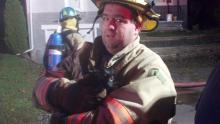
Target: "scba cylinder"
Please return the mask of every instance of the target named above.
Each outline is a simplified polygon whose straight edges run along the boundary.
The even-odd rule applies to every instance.
[[[56,70],[56,68],[57,64],[61,62],[63,59],[64,45],[63,40],[61,34],[57,33],[53,33],[50,37],[48,47],[48,69],[51,70]]]

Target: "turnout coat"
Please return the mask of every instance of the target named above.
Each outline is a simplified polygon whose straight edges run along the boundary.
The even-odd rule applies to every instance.
[[[140,43],[140,38],[138,37],[135,41],[113,56],[109,55],[103,46],[101,37],[98,37],[95,41],[93,45],[85,45],[77,52],[73,53],[73,55],[68,57],[58,66],[59,70],[55,72],[46,72],[39,78],[33,91],[33,98],[37,106],[43,109],[51,112],[58,111],[63,107],[68,114],[61,117],[64,122],[68,124],[147,124],[152,124],[156,123],[161,124],[167,124],[169,119],[175,115],[175,105],[176,91],[169,71],[167,67],[159,56],[148,48]],[[91,83],[97,81],[90,78],[84,79],[88,76],[80,76],[76,79],[75,73],[73,69],[76,65],[73,63],[80,63],[81,71],[86,72],[91,69],[96,70],[110,70],[112,74],[108,80],[114,80],[116,81],[112,84],[116,86],[109,92],[105,87],[95,93],[91,90],[96,88],[99,86],[89,86],[97,83]],[[92,96],[96,97],[98,96],[102,98],[99,103],[92,107],[85,107],[90,99]],[[69,86],[75,90],[67,91]],[[67,93],[71,94],[73,95],[61,95]],[[71,105],[68,103],[72,100]],[[91,97],[83,97],[88,95]],[[69,108],[63,106],[71,106]],[[91,57],[84,57],[89,55]],[[100,83],[106,83],[105,81]]]

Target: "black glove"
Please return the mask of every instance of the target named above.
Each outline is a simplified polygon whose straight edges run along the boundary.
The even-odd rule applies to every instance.
[[[66,114],[60,113],[56,112],[58,113],[53,113],[50,119],[50,120],[49,124],[67,124],[65,123],[66,121],[65,120]]]
[[[84,106],[84,108],[95,108],[100,104],[101,104],[103,100],[104,100],[107,95],[107,91],[105,87],[105,85],[108,79],[108,77],[104,76],[100,71],[96,71],[91,73],[91,72],[87,75],[81,80],[78,81],[78,83],[82,90],[80,91],[84,94],[85,92],[84,99],[85,97],[86,101],[82,103],[82,106]]]
[[[97,89],[106,89],[107,94],[108,94],[119,87],[121,87],[118,82],[117,78],[117,74],[115,70],[111,68],[106,68],[102,71],[96,70],[90,71],[89,75],[86,78],[91,81],[85,81],[90,84],[85,84],[87,85],[92,85],[97,87]]]

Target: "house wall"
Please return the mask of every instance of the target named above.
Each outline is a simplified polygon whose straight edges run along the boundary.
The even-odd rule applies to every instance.
[[[167,2],[170,3],[168,4],[172,6],[178,5],[177,4],[179,1],[179,5],[187,5],[187,0],[171,0],[170,1],[171,2]],[[168,3],[166,2],[170,0],[160,0],[154,0],[157,7],[158,6],[166,6],[167,4]]]
[[[154,10],[160,14],[161,15],[160,20],[165,21],[167,20],[167,14],[171,13],[173,17],[177,17],[174,19],[175,22],[175,19],[178,20],[184,21],[183,22],[183,27],[186,27],[187,25],[187,0],[170,0],[169,4],[168,2],[167,4],[167,0],[155,0],[155,3]]]
[[[173,17],[176,16],[176,20],[179,21],[177,20],[181,21],[179,20],[183,21],[183,27],[185,28],[187,25],[187,6],[181,6],[179,7],[175,6],[171,6],[170,9],[170,13],[172,13]],[[168,12],[167,7],[168,6],[156,6],[155,5],[154,10],[161,15],[160,18],[161,21],[166,21]]]
[[[32,12],[35,13],[43,13],[47,12],[45,13],[52,12],[58,12],[64,5],[64,4],[63,0],[31,0],[32,4]]]

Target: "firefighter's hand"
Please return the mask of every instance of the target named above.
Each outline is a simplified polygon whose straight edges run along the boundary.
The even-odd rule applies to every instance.
[[[108,81],[109,77],[105,75],[105,73],[100,71],[94,70],[96,71],[93,71],[84,76],[84,77],[83,79],[78,82],[80,82],[87,85],[97,87],[97,86],[102,87],[104,87],[106,82]]]
[[[83,99],[80,102],[82,109],[86,111],[94,109],[100,105],[107,95],[107,91],[104,86],[105,80],[104,78],[100,79],[102,78],[97,77],[97,75],[93,73],[93,74],[86,75],[83,79],[80,80],[76,83],[79,91],[78,91],[81,95],[80,94],[80,99]],[[72,87],[71,89],[73,89]]]
[[[80,84],[85,86],[89,88],[93,95],[94,96],[95,96],[99,99],[104,99],[107,95],[106,84],[109,78],[102,73],[98,71],[90,73],[88,75],[84,76],[84,78],[78,82],[80,83]]]
[[[60,113],[56,112],[58,113],[53,113],[50,119],[50,123],[48,124],[65,124],[65,120],[66,114]]]

